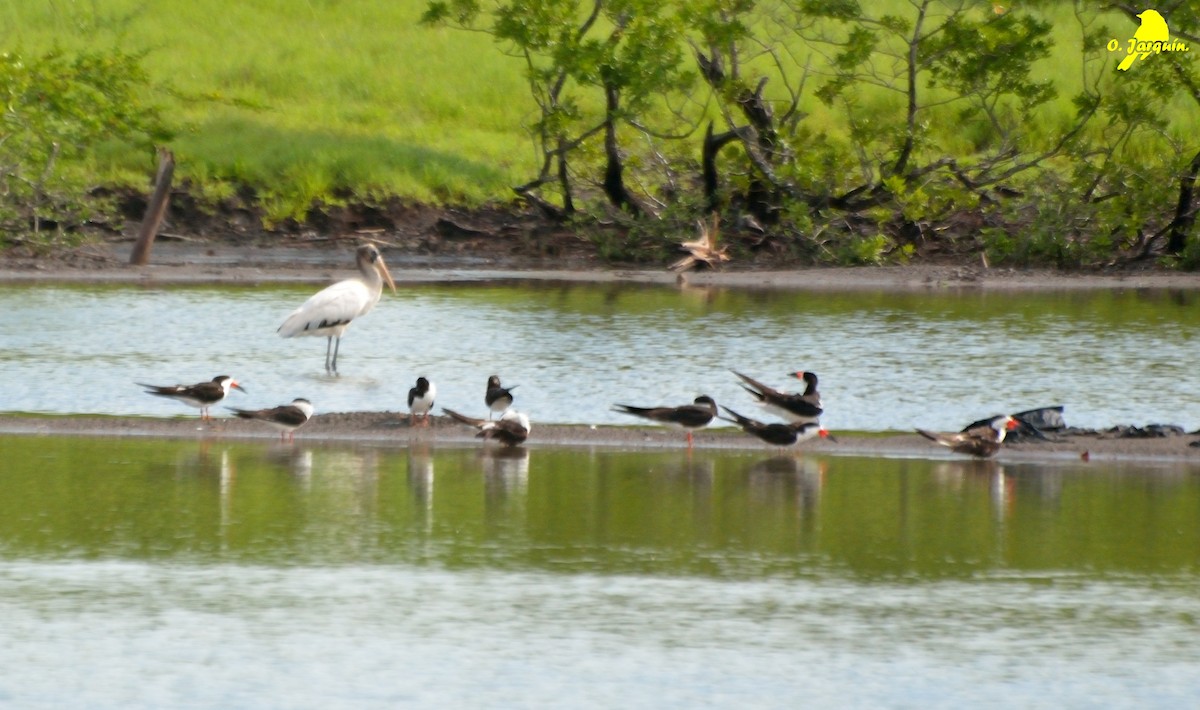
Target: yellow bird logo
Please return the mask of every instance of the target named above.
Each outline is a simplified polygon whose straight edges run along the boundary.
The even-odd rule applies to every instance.
[[[1165,44],[1169,41],[1169,29],[1165,20],[1159,12],[1148,9],[1136,16],[1142,21],[1133,37],[1134,42],[1130,46],[1130,52],[1120,63],[1117,67],[1117,71],[1127,71],[1137,59],[1145,59],[1152,51],[1139,52],[1133,50],[1137,46],[1144,46],[1143,43],[1150,44],[1157,42]]]

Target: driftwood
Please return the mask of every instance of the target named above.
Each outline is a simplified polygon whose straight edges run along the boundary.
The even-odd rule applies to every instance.
[[[155,180],[155,187],[148,203],[146,212],[139,230],[139,234],[130,258],[130,265],[147,265],[152,245],[164,218],[169,201],[171,185],[175,163],[173,153],[165,149],[159,149],[159,164]]]

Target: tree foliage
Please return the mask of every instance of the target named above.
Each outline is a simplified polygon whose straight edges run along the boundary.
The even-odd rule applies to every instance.
[[[1110,39],[1132,36],[1140,9],[1075,0],[1040,5],[1071,9],[1078,38],[1067,51],[1056,45],[1065,31],[1038,14],[1038,7],[1008,9],[984,0],[914,0],[879,4],[848,0],[506,0],[485,6],[474,0],[434,0],[424,19],[490,33],[507,53],[523,58],[538,117],[530,126],[543,159],[541,171],[517,191],[554,214],[575,213],[580,192],[599,192],[610,204],[638,217],[694,221],[697,211],[731,212],[727,230],[746,248],[772,247],[854,262],[904,257],[919,248],[983,249],[999,260],[1053,262],[1069,267],[1165,252],[1200,264],[1194,231],[1195,183],[1200,177],[1200,144],[1191,132],[1179,132],[1181,102],[1193,120],[1200,111],[1200,85],[1193,53],[1164,53],[1117,77]],[[1199,44],[1197,10],[1181,3],[1162,9],[1175,36]],[[1067,83],[1048,59],[1077,51],[1082,76]],[[807,120],[818,107],[841,122],[834,128]]]
[[[624,126],[648,123],[655,103],[662,97],[686,89],[694,79],[684,64],[683,46],[678,40],[683,27],[673,5],[652,0],[515,0],[485,6],[474,0],[437,0],[429,4],[422,21],[431,24],[446,23],[490,33],[505,53],[523,60],[528,86],[539,113],[531,127],[541,158],[541,171],[532,181],[515,189],[553,212],[551,204],[539,196],[541,188],[556,186],[564,213],[575,212],[571,159],[594,137],[604,141],[603,189],[612,204],[638,214],[646,210],[626,185],[618,133]]]
[[[80,165],[99,144],[109,141],[132,141],[149,146],[170,136],[157,109],[144,100],[149,81],[141,65],[142,57],[117,50],[85,52],[73,55],[57,50],[29,58],[18,52],[0,53],[0,200],[0,227],[11,234],[56,234],[91,218],[98,204],[87,197],[88,186]]]

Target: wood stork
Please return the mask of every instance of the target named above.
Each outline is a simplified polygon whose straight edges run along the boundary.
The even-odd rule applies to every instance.
[[[341,337],[354,319],[371,311],[379,300],[385,280],[395,294],[395,284],[378,249],[374,245],[366,244],[359,247],[356,252],[357,266],[363,276],[338,282],[316,293],[289,315],[277,331],[284,338],[299,336],[327,336],[326,372],[337,373],[337,357]]]

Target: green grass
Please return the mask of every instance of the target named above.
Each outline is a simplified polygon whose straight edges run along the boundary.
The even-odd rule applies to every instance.
[[[267,189],[286,201],[321,195],[334,187],[351,188],[361,196],[398,195],[416,200],[479,203],[502,195],[537,168],[524,123],[528,109],[519,65],[499,53],[486,36],[418,26],[423,4],[417,1],[365,0],[360,2],[259,0],[192,0],[186,3],[148,3],[143,0],[111,0],[102,3],[0,0],[0,47],[34,53],[57,45],[66,49],[119,46],[127,51],[147,50],[146,67],[155,79],[176,88],[181,97],[161,95],[169,119],[182,128],[173,145],[180,179],[241,182]],[[114,145],[95,159],[105,179],[140,184],[153,172],[151,158]]]
[[[180,129],[171,147],[177,156],[177,179],[193,181],[206,196],[228,195],[235,184],[257,188],[274,219],[299,215],[316,199],[399,197],[415,201],[472,205],[511,198],[511,187],[535,176],[538,162],[525,126],[535,113],[517,60],[502,55],[488,35],[420,26],[425,0],[194,0],[174,4],[142,0],[0,0],[0,48],[35,53],[58,45],[66,49],[119,47],[127,51],[147,51],[145,65],[155,80],[178,91],[157,96],[169,120]],[[1079,34],[1070,7],[1042,2],[1040,10],[1056,27],[1056,49],[1044,62],[1045,72],[1057,80],[1061,95],[1029,123],[1034,139],[1050,140],[1051,128],[1068,123],[1075,110],[1069,100],[1080,86]],[[154,171],[153,156],[113,144],[94,155],[92,167],[102,181],[142,186]],[[954,107],[928,112],[938,146],[966,154],[986,141],[985,133],[954,120]],[[808,130],[845,136],[845,118],[811,97],[820,77],[812,77],[804,104]],[[893,114],[902,110],[902,97],[878,89],[867,94],[867,103]],[[905,15],[913,11],[905,0],[872,3]],[[1115,15],[1110,24],[1115,34],[1128,33],[1132,26]],[[700,134],[689,152],[698,155]]]

